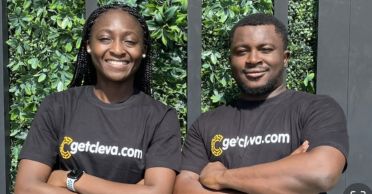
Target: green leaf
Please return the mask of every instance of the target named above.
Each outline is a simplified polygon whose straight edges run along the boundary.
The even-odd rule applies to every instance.
[[[68,53],[69,52],[72,50],[72,44],[70,42],[65,45],[65,49]]]
[[[169,10],[168,8],[164,14],[166,19],[166,21],[167,21],[171,20],[174,16],[175,13],[178,9],[178,7],[173,6],[169,8]]]
[[[39,83],[44,81],[46,78],[46,74],[42,73],[42,75],[41,73],[38,79],[38,81]]]
[[[36,69],[39,63],[39,60],[36,58],[32,58],[27,61],[30,66],[31,64],[32,69]]]
[[[25,0],[27,1],[24,1],[23,5],[23,9],[25,9],[29,8],[32,2],[29,0]]]
[[[63,82],[59,81],[57,85],[57,90],[58,92],[63,91],[64,87]]]
[[[211,54],[211,60],[212,64],[217,64],[217,58],[215,54]]]

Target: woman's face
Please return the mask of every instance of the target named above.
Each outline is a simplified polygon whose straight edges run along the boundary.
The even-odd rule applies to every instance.
[[[111,82],[133,82],[134,76],[140,65],[142,57],[142,54],[146,53],[144,45],[143,31],[140,24],[135,17],[126,12],[119,9],[114,9],[106,12],[97,18],[91,30],[91,35],[87,45],[87,49],[95,66],[97,73],[97,84],[104,82],[108,83]]]

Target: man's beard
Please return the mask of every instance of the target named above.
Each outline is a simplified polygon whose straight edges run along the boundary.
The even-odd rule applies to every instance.
[[[265,85],[260,87],[254,88],[247,87],[244,83],[240,82],[240,80],[236,78],[235,79],[237,83],[238,87],[242,93],[251,96],[257,96],[255,97],[267,96],[279,86],[282,84],[280,84],[283,80],[283,74],[284,68],[283,68],[276,77],[273,78],[268,80],[268,81]]]

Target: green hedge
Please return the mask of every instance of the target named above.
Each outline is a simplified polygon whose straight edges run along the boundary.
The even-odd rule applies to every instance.
[[[9,39],[7,42],[9,46],[10,62],[8,66],[10,73],[10,121],[11,153],[12,157],[11,166],[11,180],[14,181],[19,153],[22,144],[39,104],[44,97],[52,92],[64,90],[71,79],[72,63],[74,60],[77,49],[80,45],[80,34],[84,20],[84,2],[75,0],[53,1],[49,1],[50,3],[43,1],[19,0],[7,0],[9,24]]]
[[[317,16],[318,8],[316,0],[291,0],[289,4],[289,41],[289,49],[291,53],[291,57],[287,71],[287,84],[288,88],[315,93],[315,78],[316,60],[317,38]]]
[[[7,0],[9,23],[9,38],[7,42],[9,46],[10,62],[8,66],[10,71],[10,85],[11,159],[11,180],[14,181],[16,171],[19,152],[38,106],[44,97],[53,92],[65,90],[71,79],[72,65],[81,42],[80,36],[85,19],[84,0]],[[154,67],[153,94],[156,99],[176,108],[179,114],[182,134],[186,132],[186,100],[187,32],[187,0],[160,1],[156,0],[121,0],[129,4],[140,8],[148,23],[153,41]],[[222,103],[232,98],[237,92],[230,74],[228,58],[227,36],[230,28],[242,15],[257,12],[272,13],[272,0],[244,0],[240,1],[228,0],[203,0],[203,21],[202,84],[202,110],[205,111]],[[314,60],[315,26],[315,0],[300,1],[290,2],[290,30],[292,58],[288,72],[287,84],[290,88],[313,91],[313,79],[310,79],[315,67]],[[114,2],[109,0],[99,0],[100,5]],[[306,75],[309,82],[304,82]]]

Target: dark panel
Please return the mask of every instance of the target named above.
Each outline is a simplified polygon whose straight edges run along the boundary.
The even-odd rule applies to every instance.
[[[202,47],[201,30],[202,26],[201,22],[202,4],[202,0],[194,0],[188,4],[188,41],[187,50],[188,54],[187,67],[187,92],[188,90],[187,99],[187,124],[189,128],[191,125],[200,114],[201,112],[201,57]]]
[[[97,8],[98,8],[97,4],[97,0],[86,0],[85,3],[85,14],[86,18]]]
[[[323,0],[319,2],[318,40],[317,79],[317,94],[328,94],[335,98],[343,108],[346,113],[347,111],[347,96],[348,74],[348,65],[349,57],[348,59],[349,43],[349,26],[350,4],[350,0]]]
[[[273,1],[274,7],[274,16],[276,17],[285,24],[285,25],[288,29],[288,6],[289,0],[275,0]]]
[[[372,16],[372,0],[351,0],[350,41],[349,61],[348,108],[348,123],[351,143],[349,160],[350,164],[348,168],[347,184],[351,184],[356,182],[365,184],[372,188],[372,156],[371,151],[372,129],[372,43],[372,24],[371,20]]]
[[[350,5],[350,0],[323,0],[319,2],[319,7],[318,36],[317,77],[317,94],[326,94],[332,96],[342,107],[346,114],[348,114],[347,104],[348,106],[348,83],[349,41],[349,27]],[[348,174],[350,170],[349,168],[343,175],[336,187],[332,190],[331,194],[342,194],[345,189]]]
[[[8,60],[8,50],[7,46],[5,42],[8,38],[7,17],[7,12],[6,1],[1,1],[0,10],[0,45],[1,43],[0,50],[0,193],[9,194],[10,179],[9,175],[10,163],[9,152],[10,148],[9,139],[9,123],[8,114],[9,108],[8,87],[9,81],[7,68]]]

